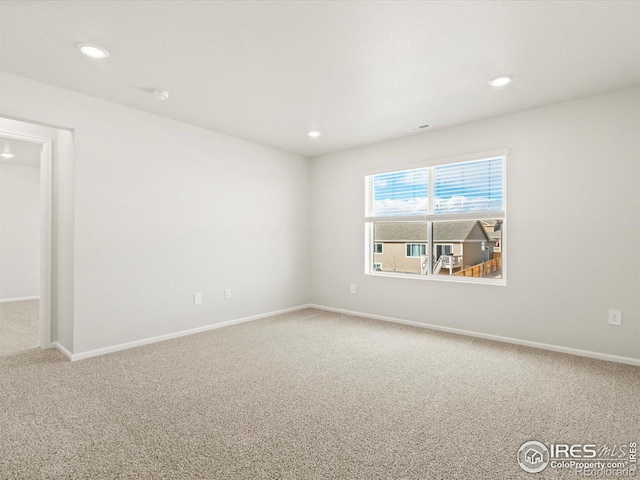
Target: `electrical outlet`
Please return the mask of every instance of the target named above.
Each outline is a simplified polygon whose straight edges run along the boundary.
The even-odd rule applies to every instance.
[[[353,284],[353,282],[350,286],[350,290],[351,294],[355,294],[356,292],[356,284]]]
[[[202,293],[195,293],[194,296],[194,306],[198,306],[202,304]]]
[[[226,299],[230,299],[231,297],[231,290],[230,288],[226,288],[224,292],[224,298]]]
[[[614,310],[610,309],[608,313],[608,324],[611,325],[617,326],[621,326],[621,322],[622,312],[619,310]]]

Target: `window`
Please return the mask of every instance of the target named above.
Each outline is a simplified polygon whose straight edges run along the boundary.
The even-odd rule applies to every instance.
[[[419,257],[422,255],[426,255],[427,245],[425,244],[406,244],[406,257]]]
[[[436,244],[435,247],[435,254],[434,261],[437,261],[441,256],[446,255],[452,255],[453,253],[453,244]]]
[[[366,273],[383,273],[446,280],[504,284],[504,266],[506,209],[504,192],[506,151],[472,160],[445,163],[399,171],[388,172],[366,176],[365,181]],[[385,255],[373,261],[373,254],[381,254],[383,244]]]

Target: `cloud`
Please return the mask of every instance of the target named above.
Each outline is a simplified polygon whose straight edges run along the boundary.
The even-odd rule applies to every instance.
[[[423,214],[427,213],[428,197],[417,197],[419,198],[405,199],[392,199],[376,200],[374,204],[374,210],[376,215],[402,215]]]
[[[501,199],[492,199],[485,197],[466,197],[461,195],[457,195],[450,198],[444,198],[438,197],[434,198],[434,214],[458,213],[501,210],[502,206]],[[428,202],[428,197],[416,197],[418,198],[396,199],[379,199],[374,202],[374,211],[376,216],[395,215],[420,215],[427,214]]]
[[[434,198],[434,213],[449,213],[464,212],[483,211],[500,210],[502,207],[502,203],[501,198],[492,199],[485,197],[466,197],[462,195],[454,195],[447,199],[439,197]]]

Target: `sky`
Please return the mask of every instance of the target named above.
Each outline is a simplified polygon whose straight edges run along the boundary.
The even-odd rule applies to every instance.
[[[480,211],[502,211],[503,190],[502,186],[503,162],[502,158],[493,159],[438,166],[433,167],[434,214],[457,213]],[[396,215],[427,214],[429,191],[429,168],[411,170],[374,176],[374,207],[376,215]]]

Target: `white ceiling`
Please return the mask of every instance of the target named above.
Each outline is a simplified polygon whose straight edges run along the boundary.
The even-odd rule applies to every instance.
[[[8,159],[0,156],[0,164],[22,166],[34,168],[40,168],[40,161],[41,145],[16,141],[7,139],[0,136],[0,153],[10,153],[14,154],[14,157]]]
[[[0,3],[1,69],[5,71],[292,152],[311,156],[407,135],[406,129],[426,122],[438,128],[640,84],[640,2],[346,2],[186,2],[111,2],[5,1]],[[106,46],[112,56],[100,62],[82,56],[74,45],[80,41]],[[486,81],[502,72],[514,75],[513,84],[501,90],[491,89]],[[155,100],[149,91],[154,88],[168,89],[171,98],[163,103]],[[310,128],[319,128],[324,134],[314,141],[305,135]]]

